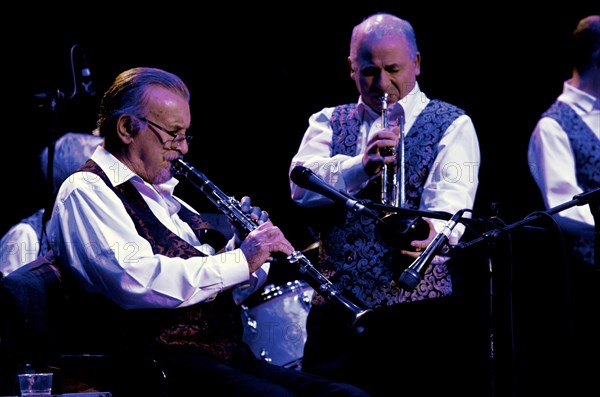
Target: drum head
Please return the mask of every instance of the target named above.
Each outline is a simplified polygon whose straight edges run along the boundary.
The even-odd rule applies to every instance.
[[[297,280],[278,287],[266,286],[259,299],[242,306],[242,317],[244,328],[243,339],[250,347],[256,357],[280,366],[289,367],[296,367],[300,365],[306,340],[306,321],[314,291],[306,282]]]

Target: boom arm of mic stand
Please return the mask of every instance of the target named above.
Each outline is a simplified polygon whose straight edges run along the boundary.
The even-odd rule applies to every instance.
[[[459,243],[458,246],[461,250],[466,249],[476,244],[489,239],[498,237],[501,233],[513,230],[519,227],[525,226],[529,223],[546,215],[552,215],[572,207],[584,205],[590,203],[590,207],[594,207],[594,202],[596,206],[600,200],[600,187],[591,191],[574,196],[572,200],[561,204],[544,211],[538,211],[529,215],[523,219],[514,223],[501,228],[497,228],[482,234],[482,236],[465,243]],[[598,222],[596,222],[596,229],[598,229]],[[591,212],[595,212],[593,208]],[[599,255],[595,255],[596,258]]]
[[[397,213],[401,215],[405,215],[408,217],[422,217],[445,220],[449,220],[452,216],[452,214],[446,212],[438,211],[430,211],[416,210],[404,208],[375,203],[368,201],[363,200],[362,203],[367,207],[378,211],[390,213]]]

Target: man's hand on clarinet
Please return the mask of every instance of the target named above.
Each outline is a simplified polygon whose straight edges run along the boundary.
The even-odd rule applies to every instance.
[[[294,250],[292,244],[286,239],[279,227],[275,226],[269,219],[267,211],[263,211],[258,207],[252,207],[250,197],[244,196],[240,202],[241,210],[259,225],[256,228],[248,233],[244,237],[244,233],[236,228],[236,240],[241,241],[240,248],[244,254],[249,264],[249,272],[252,273],[259,269],[264,263],[272,259],[272,254],[278,252],[289,256]]]

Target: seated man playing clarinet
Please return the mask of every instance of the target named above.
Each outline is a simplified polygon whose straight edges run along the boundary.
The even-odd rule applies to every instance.
[[[352,386],[271,364],[256,358],[241,340],[240,302],[264,283],[270,267],[269,259],[277,252],[288,256],[295,250],[278,227],[269,220],[266,212],[252,206],[249,197],[244,197],[235,209],[257,226],[249,231],[236,226],[233,238],[223,247],[213,247],[202,240],[203,231],[211,227],[194,209],[173,194],[178,181],[174,176],[174,163],[180,161],[189,149],[191,120],[189,89],[178,76],[160,69],[139,67],[127,70],[118,75],[102,98],[98,122],[99,133],[105,140],[88,161],[60,186],[46,231],[55,259],[79,298],[103,303],[118,313],[123,321],[109,323],[119,336],[116,340],[127,349],[141,349],[152,354],[164,370],[171,395],[204,395],[210,390],[219,390],[218,394],[230,396],[366,396],[364,392]]]

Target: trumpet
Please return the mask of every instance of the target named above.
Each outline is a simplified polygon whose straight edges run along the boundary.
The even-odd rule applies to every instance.
[[[181,159],[177,159],[172,165],[176,174],[184,176],[208,198],[234,225],[248,233],[258,227],[258,223],[241,210],[241,204],[233,197],[225,194],[202,173],[188,163]],[[352,315],[352,326],[357,326],[361,318],[366,314],[373,311],[370,309],[363,309],[350,301],[337,290],[329,279],[328,279],[314,267],[308,259],[300,251],[296,251],[285,258],[287,262],[298,266],[300,274],[302,274],[309,285],[318,293],[322,295],[326,298],[337,302],[350,311]]]
[[[384,156],[395,155],[394,163],[382,165],[381,184],[381,202],[384,206],[402,208],[405,202],[406,195],[405,188],[406,183],[405,168],[404,119],[404,112],[402,112],[397,121],[400,128],[399,143],[395,146],[387,147],[381,151]],[[377,232],[380,238],[393,246],[397,245],[404,246],[412,240],[421,240],[427,238],[429,231],[429,226],[421,217],[409,218],[401,216],[397,213],[393,212],[384,216],[381,222],[377,223]],[[389,124],[389,93],[384,93],[381,98],[381,110],[382,127],[387,128]]]
[[[381,199],[382,204],[396,207],[400,207],[404,202],[405,197],[404,182],[404,169],[403,165],[404,161],[404,115],[402,114],[398,121],[401,130],[400,133],[398,145],[388,147],[382,150],[382,154],[386,156],[394,155],[396,160],[391,164],[384,164],[382,168],[382,176]],[[381,98],[382,112],[382,127],[387,128],[389,124],[389,118],[388,93],[384,93]]]

